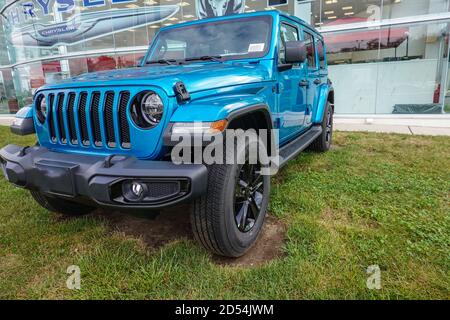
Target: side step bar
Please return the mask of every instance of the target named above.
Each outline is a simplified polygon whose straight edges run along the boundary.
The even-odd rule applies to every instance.
[[[280,163],[279,168],[283,167],[289,161],[294,158],[300,153],[308,147],[322,132],[322,128],[319,124],[311,128],[307,131],[292,141],[280,148],[279,153],[280,159]]]

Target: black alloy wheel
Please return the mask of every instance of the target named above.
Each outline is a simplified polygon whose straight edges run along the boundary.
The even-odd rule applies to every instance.
[[[261,174],[261,166],[258,164],[251,164],[247,163],[242,166],[235,184],[235,196],[234,200],[235,216],[235,221],[238,228],[241,232],[248,232],[252,229],[260,214],[262,207],[264,188],[264,180]]]

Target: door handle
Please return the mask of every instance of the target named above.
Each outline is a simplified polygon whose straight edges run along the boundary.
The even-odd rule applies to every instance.
[[[303,80],[299,82],[299,86],[302,87],[308,87],[309,85],[309,81],[305,80]]]
[[[317,85],[321,84],[323,82],[319,79],[315,79],[317,80],[314,80],[314,84]]]

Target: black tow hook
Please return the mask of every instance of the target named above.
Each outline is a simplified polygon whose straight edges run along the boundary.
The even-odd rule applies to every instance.
[[[104,166],[105,168],[109,168],[111,167],[116,163],[120,161],[123,161],[128,158],[125,156],[114,154],[107,156],[104,161]],[[117,162],[113,162],[113,159],[116,157],[122,157]]]
[[[19,157],[22,157],[26,155],[26,150],[30,148],[30,146],[26,146],[22,148],[21,148],[18,154]]]

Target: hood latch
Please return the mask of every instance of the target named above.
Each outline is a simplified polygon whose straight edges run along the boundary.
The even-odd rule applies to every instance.
[[[190,95],[185,86],[183,82],[179,81],[181,82],[177,82],[174,87],[174,90],[178,103],[184,103],[190,100]]]

